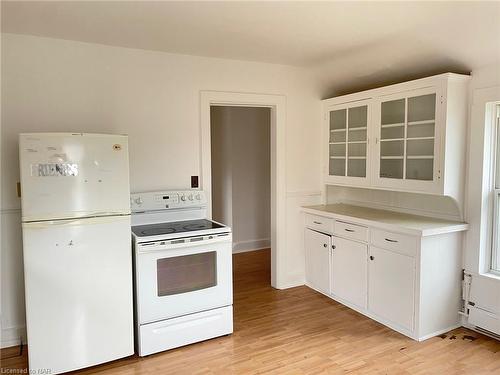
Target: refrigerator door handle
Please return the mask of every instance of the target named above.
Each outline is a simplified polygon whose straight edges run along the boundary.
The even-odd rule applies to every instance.
[[[109,223],[121,218],[129,216],[130,215],[117,215],[115,216],[101,216],[81,218],[58,220],[39,221],[29,222],[23,222],[22,226],[26,228],[40,229],[44,228],[64,226],[79,225],[85,225],[96,224]]]

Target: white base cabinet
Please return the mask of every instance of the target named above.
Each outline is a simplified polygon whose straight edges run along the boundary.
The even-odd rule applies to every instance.
[[[305,261],[306,269],[306,282],[313,288],[323,293],[329,294],[330,277],[329,273],[330,261],[331,238],[330,236],[308,228],[305,233],[305,249],[306,257]]]
[[[459,312],[461,300],[461,256],[462,232],[455,229],[448,233],[444,229],[433,235],[417,236],[395,231],[393,226],[390,231],[383,229],[379,222],[367,227],[365,219],[361,224],[354,216],[347,222],[344,214],[339,221],[334,214],[317,211],[317,215],[310,214],[314,210],[308,209],[305,222],[305,245],[306,285],[371,318],[395,330],[416,340],[424,340],[460,326]]]
[[[415,258],[397,253],[392,251],[371,247],[369,259],[369,297],[368,306],[370,311],[374,314],[393,323],[410,332],[413,331],[414,325],[413,319],[414,315],[415,285]]]
[[[366,244],[334,236],[333,241],[331,267],[331,292],[332,294],[352,303],[361,308],[366,308],[367,298],[367,278],[368,274],[367,267],[367,257],[368,249]]]

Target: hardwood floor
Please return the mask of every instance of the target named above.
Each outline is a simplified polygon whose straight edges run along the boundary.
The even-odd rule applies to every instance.
[[[264,250],[234,255],[234,305],[235,331],[233,335],[214,339],[143,358],[131,357],[81,371],[77,374],[248,374],[266,373],[285,374],[500,374],[500,342],[466,329],[457,329],[442,336],[418,343],[367,318],[306,287],[299,287],[281,291],[272,289],[270,285],[270,251]],[[2,360],[2,374],[8,368],[26,369],[27,360],[26,351],[20,356],[15,356],[14,349],[10,349],[11,358]],[[7,352],[2,350],[2,357],[6,357]]]

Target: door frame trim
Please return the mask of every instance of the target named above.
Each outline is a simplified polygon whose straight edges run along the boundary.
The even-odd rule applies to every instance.
[[[265,107],[271,109],[271,243],[271,285],[275,288],[281,289],[286,288],[285,282],[286,278],[283,273],[283,269],[286,240],[286,133],[286,97],[282,95],[214,91],[213,91],[200,91],[200,110],[201,142],[200,146],[201,186],[206,193],[208,205],[207,209],[208,217],[212,218],[212,201],[211,192],[212,188],[211,169],[210,106]]]

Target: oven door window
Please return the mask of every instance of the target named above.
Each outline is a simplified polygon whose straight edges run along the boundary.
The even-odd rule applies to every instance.
[[[157,259],[157,286],[158,296],[166,296],[180,294],[194,291],[212,287],[217,285],[217,256],[215,251],[161,259]]]

